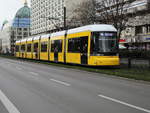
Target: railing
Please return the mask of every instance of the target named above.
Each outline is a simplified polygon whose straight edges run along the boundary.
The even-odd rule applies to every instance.
[[[150,33],[146,33],[148,34],[139,34],[135,36],[130,37],[126,37],[126,42],[129,43],[133,43],[138,42],[136,43],[141,42],[150,42]]]
[[[144,69],[148,69],[149,68],[150,70],[150,51],[140,50],[128,50],[124,51],[120,51],[120,59],[121,65],[125,65],[129,68],[137,68],[139,71]]]

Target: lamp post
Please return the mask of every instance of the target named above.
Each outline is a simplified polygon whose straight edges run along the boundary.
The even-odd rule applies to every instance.
[[[0,54],[2,51],[2,39],[0,39]]]
[[[65,0],[64,1],[64,30],[68,29],[65,27],[67,27],[66,24],[66,4]]]

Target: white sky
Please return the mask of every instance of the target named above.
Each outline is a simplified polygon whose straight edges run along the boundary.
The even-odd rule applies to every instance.
[[[18,9],[24,6],[24,0],[0,0],[0,28],[4,20],[12,20],[14,17]],[[29,5],[30,0],[27,0],[28,2]]]

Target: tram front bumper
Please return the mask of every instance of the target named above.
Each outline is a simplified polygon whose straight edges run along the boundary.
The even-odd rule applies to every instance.
[[[95,59],[94,64],[94,65],[99,66],[116,66],[120,65],[120,61],[118,57],[113,57],[115,58],[99,58]]]

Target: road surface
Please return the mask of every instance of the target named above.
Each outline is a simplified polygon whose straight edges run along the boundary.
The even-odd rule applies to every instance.
[[[139,82],[131,80],[114,77],[106,76],[108,75],[94,73],[72,69],[69,69],[61,67],[49,66],[42,64],[27,62],[19,60],[15,60],[0,58],[0,113],[150,113],[150,83]]]

